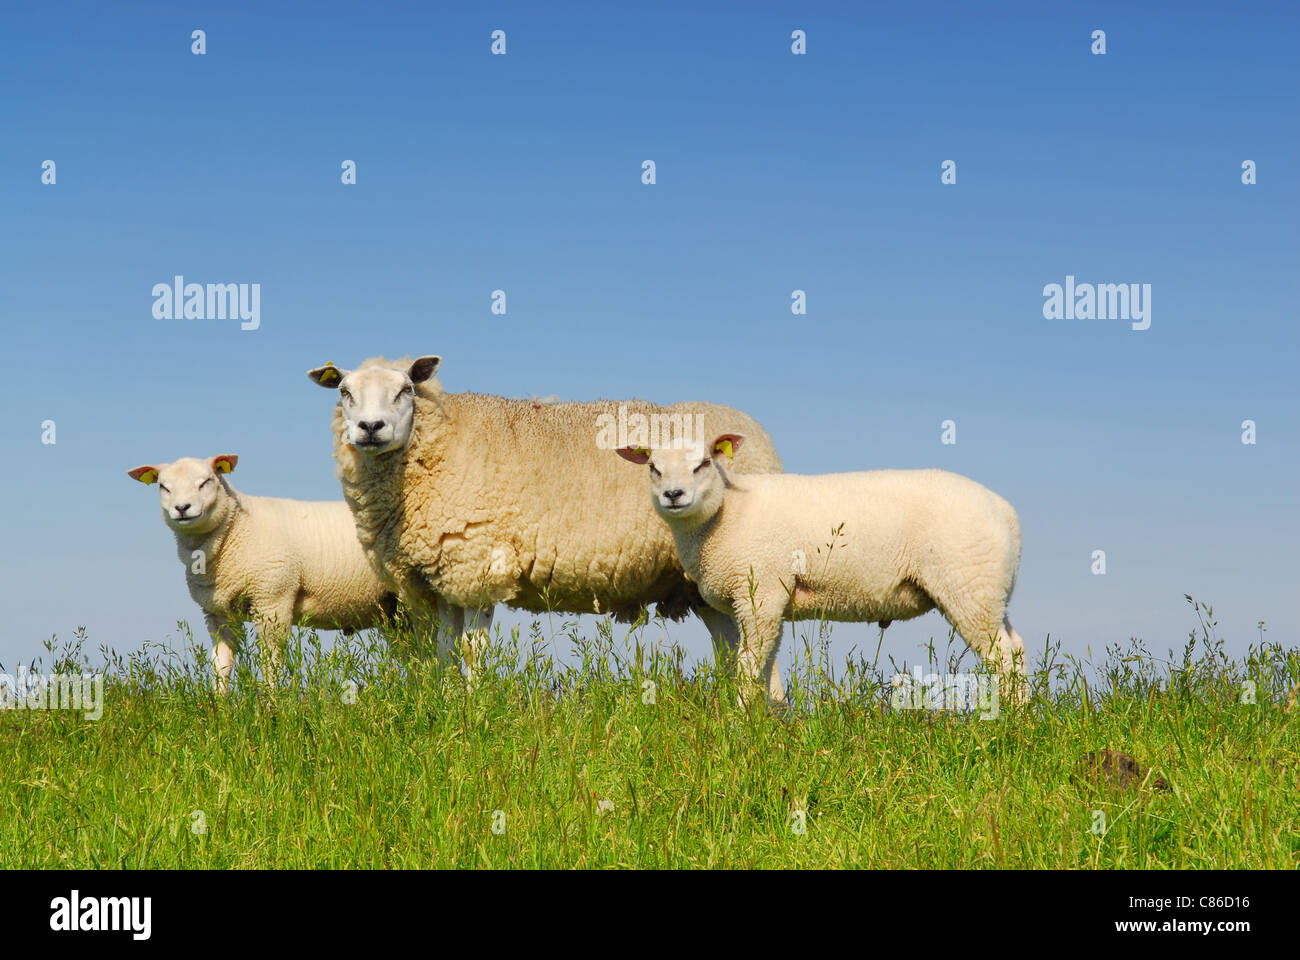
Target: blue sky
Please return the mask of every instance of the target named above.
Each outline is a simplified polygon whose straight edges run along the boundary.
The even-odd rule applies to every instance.
[[[491,4],[299,4],[42,4],[0,13],[0,250],[6,407],[0,664],[33,658],[42,640],[84,624],[92,641],[125,650],[174,637],[178,618],[199,622],[153,492],[126,478],[128,467],[187,455],[240,454],[234,483],[248,494],[337,499],[328,427],[332,399],[303,375],[327,359],[346,366],[372,354],[441,353],[447,389],[578,398],[710,399],[742,407],[766,425],[791,472],[938,466],[971,475],[1019,509],[1025,548],[1011,619],[1033,649],[1049,634],[1075,653],[1140,636],[1158,652],[1183,641],[1192,623],[1182,594],[1212,602],[1234,653],[1259,635],[1295,646],[1300,402],[1297,393],[1298,7],[1291,3],[755,4]],[[261,329],[243,332],[234,320],[154,320],[151,288],[179,274],[191,281],[261,283]],[[1044,320],[1042,288],[1070,274],[1082,282],[1151,284],[1152,327],[1134,332],[1124,320]],[[935,614],[890,629],[884,650],[902,659],[947,626]],[[700,656],[707,652],[702,626],[689,622],[673,635]],[[876,641],[872,630],[841,628],[833,650]],[[790,314],[792,290],[807,291],[808,315]],[[506,30],[507,55],[489,54],[492,30]],[[191,55],[191,30],[206,30],[207,54]],[[492,290],[507,291],[507,315],[490,313]],[[807,31],[807,55],[791,55],[793,29]],[[357,162],[357,185],[340,184],[342,161]],[[942,420],[957,422],[957,444],[940,444]],[[1090,53],[1092,30],[1106,30],[1107,54]],[[1242,420],[1257,422],[1258,443],[1241,444]],[[1258,184],[1241,184],[1242,161],[1256,161]],[[940,184],[942,161],[957,163],[957,184]],[[1090,572],[1095,549],[1107,551],[1107,575]],[[53,419],[58,443],[41,444],[41,422]],[[41,184],[41,162],[53,159],[58,182]],[[657,163],[655,185],[640,182],[645,159]]]

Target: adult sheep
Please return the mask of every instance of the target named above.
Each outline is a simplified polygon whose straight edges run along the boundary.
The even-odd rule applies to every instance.
[[[742,435],[723,434],[707,445],[667,450],[628,446],[617,451],[625,460],[650,466],[649,500],[672,533],[684,567],[710,606],[735,617],[743,637],[739,663],[743,678],[759,682],[774,666],[785,619],[878,622],[910,619],[938,607],[969,647],[984,659],[994,661],[1002,677],[1013,681],[1012,697],[1020,696],[1025,650],[1005,614],[1019,566],[1021,543],[1017,513],[1003,498],[970,479],[941,470],[887,470],[821,475],[732,476],[719,461],[742,450]]]
[[[706,622],[719,654],[729,659],[740,639],[732,621],[706,605],[684,574],[669,531],[657,519],[638,478],[629,476],[609,456],[623,430],[672,443],[705,430],[745,432],[752,440],[735,464],[739,472],[781,471],[781,462],[762,426],[742,412],[715,404],[683,403],[665,407],[640,401],[545,404],[472,393],[446,393],[435,376],[442,358],[426,355],[411,362],[371,359],[352,372],[329,364],[308,372],[314,383],[340,392],[333,419],[334,450],[344,495],[355,516],[359,540],[379,572],[409,610],[423,617],[425,631],[439,618],[471,646],[490,620],[490,607],[498,602],[533,612],[608,613],[627,621],[652,602],[660,614],[677,620],[693,609]],[[440,657],[451,654],[444,630],[438,630]],[[773,676],[773,696],[781,696],[779,677]]]
[[[396,598],[377,577],[360,547],[351,513],[343,502],[312,502],[240,494],[226,479],[239,460],[233,454],[203,459],[185,457],[174,462],[140,466],[127,473],[144,484],[159,483],[162,516],[174,535],[192,599],[202,608],[213,646],[216,688],[221,694],[227,690],[238,637],[236,624],[251,620],[270,657],[273,679],[281,645],[293,623],[348,631],[379,626],[394,617]]]

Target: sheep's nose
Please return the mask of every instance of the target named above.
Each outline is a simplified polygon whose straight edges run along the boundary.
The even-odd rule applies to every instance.
[[[376,433],[383,428],[385,424],[385,420],[377,420],[375,421],[361,421],[357,424],[365,433],[370,434]]]
[[[680,489],[675,489],[673,490],[666,490],[663,495],[670,501],[675,502],[683,496],[684,496],[684,490]]]
[[[183,516],[187,511],[190,506],[189,502],[184,504],[179,504],[175,505],[175,509],[178,514]]]

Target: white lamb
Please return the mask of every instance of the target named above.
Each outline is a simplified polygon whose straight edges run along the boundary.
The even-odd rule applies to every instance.
[[[128,473],[144,484],[159,482],[162,516],[174,533],[192,599],[203,609],[206,626],[212,638],[217,690],[226,692],[239,636],[234,624],[252,620],[274,666],[278,664],[279,649],[293,623],[348,631],[379,626],[392,618],[397,600],[377,578],[359,544],[350,509],[342,502],[312,502],[251,496],[237,492],[226,479],[239,459],[231,454],[206,459],[184,458],[173,463],[139,466]]]
[[[973,651],[996,664],[1000,674],[1013,682],[1012,697],[1020,696],[1025,647],[1004,616],[1019,565],[1021,543],[1017,514],[1004,499],[968,478],[940,470],[890,470],[811,476],[785,474],[738,476],[722,469],[718,455],[735,456],[743,436],[723,434],[711,444],[682,449],[619,448],[618,454],[634,463],[649,464],[652,504],[672,532],[683,566],[709,605],[735,617],[743,638],[739,662],[742,678],[759,681],[774,667],[785,620],[879,621],[906,620],[938,607]]]
[[[338,473],[363,546],[411,614],[448,619],[442,604],[453,604],[470,627],[460,633],[470,656],[489,607],[498,602],[531,611],[596,612],[627,619],[652,602],[666,617],[679,618],[692,609],[704,619],[722,656],[734,652],[739,637],[732,622],[703,603],[684,575],[670,535],[647,502],[641,481],[613,461],[607,451],[618,445],[611,425],[620,417],[633,426],[658,423],[681,438],[684,428],[745,431],[752,440],[735,467],[739,471],[780,471],[781,462],[760,424],[737,410],[707,403],[661,407],[639,401],[547,404],[475,394],[446,394],[434,376],[441,358],[427,355],[412,362],[368,361],[353,372],[328,365],[308,372],[314,383],[340,391],[333,422]],[[439,632],[441,657],[451,655]],[[780,696],[779,678],[773,676],[773,696]]]

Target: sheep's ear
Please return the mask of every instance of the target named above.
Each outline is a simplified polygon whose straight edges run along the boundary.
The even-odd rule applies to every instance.
[[[647,448],[638,446],[628,446],[616,450],[619,456],[635,464],[642,465],[648,463],[650,456],[650,452]]]
[[[237,455],[220,455],[212,458],[211,463],[214,472],[221,474],[227,474],[233,471],[238,461]]]
[[[743,435],[733,434],[724,434],[717,437],[713,443],[711,448],[714,455],[719,454],[724,454],[733,460],[744,439]]]
[[[408,376],[414,384],[422,383],[433,377],[440,365],[442,357],[435,355],[421,357],[415,360],[408,369]]]
[[[143,465],[128,471],[128,475],[142,483],[150,485],[156,482],[160,472],[158,466],[148,465]]]
[[[331,363],[327,363],[323,366],[308,371],[308,377],[314,382],[323,387],[330,389],[337,389],[342,379],[347,375],[348,371],[338,368]]]

